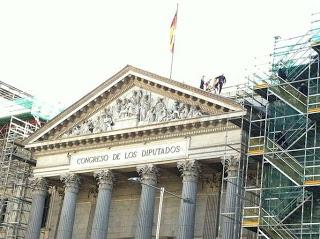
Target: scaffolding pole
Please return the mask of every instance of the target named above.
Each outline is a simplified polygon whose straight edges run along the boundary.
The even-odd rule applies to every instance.
[[[0,238],[13,239],[24,238],[24,232],[27,226],[28,220],[28,215],[31,204],[31,197],[28,182],[30,176],[35,162],[31,158],[31,153],[18,143],[26,138],[37,129],[37,126],[24,121],[12,115],[5,138],[3,138],[3,142],[0,160]]]

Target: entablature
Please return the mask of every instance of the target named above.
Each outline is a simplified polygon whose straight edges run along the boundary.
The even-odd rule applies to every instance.
[[[54,154],[58,152],[68,152],[73,149],[82,150],[106,147],[111,147],[116,145],[120,145],[166,139],[184,136],[189,136],[203,134],[218,131],[224,131],[228,129],[235,129],[239,127],[233,124],[229,120],[233,118],[238,118],[242,116],[244,112],[239,112],[225,113],[212,116],[206,116],[198,118],[157,123],[149,125],[145,125],[134,128],[129,128],[110,131],[98,134],[90,134],[52,140],[37,142],[27,145],[26,147],[32,150],[33,154],[39,155],[48,154]]]

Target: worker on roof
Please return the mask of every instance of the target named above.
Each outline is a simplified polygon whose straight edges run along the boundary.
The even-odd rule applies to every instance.
[[[204,90],[205,80],[204,81],[205,77],[204,74],[201,79],[200,85],[200,89]]]
[[[220,95],[223,86],[226,82],[226,78],[225,78],[224,74],[222,74],[220,75],[216,77],[215,76],[215,80],[218,82],[215,84],[215,88],[216,90]]]
[[[218,82],[218,80],[212,78],[207,82],[205,83],[206,89],[206,91],[213,93],[217,93],[217,90],[216,86]]]

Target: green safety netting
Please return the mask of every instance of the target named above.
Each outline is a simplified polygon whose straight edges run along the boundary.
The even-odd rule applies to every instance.
[[[63,109],[60,105],[60,108],[58,105],[50,104],[44,101],[29,97],[31,98],[19,98],[12,101],[6,101],[5,105],[3,102],[3,108],[1,109],[3,117],[0,120],[4,120],[12,115],[19,115],[19,116],[23,115],[28,118],[33,116],[37,117],[42,120],[46,121],[50,120],[62,111]]]
[[[316,42],[320,41],[320,13],[316,13],[312,15],[311,28],[311,42]]]

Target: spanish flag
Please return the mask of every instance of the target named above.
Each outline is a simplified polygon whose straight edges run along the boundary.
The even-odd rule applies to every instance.
[[[175,36],[176,27],[177,23],[177,17],[178,9],[177,9],[171,24],[170,29],[170,49],[172,53],[174,52]]]

